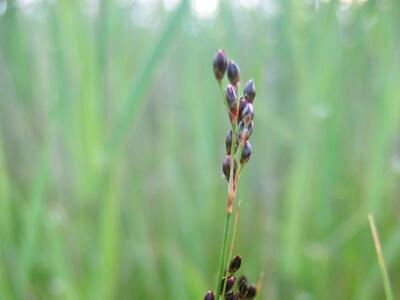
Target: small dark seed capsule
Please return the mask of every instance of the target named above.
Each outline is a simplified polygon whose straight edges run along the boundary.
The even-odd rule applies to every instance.
[[[247,141],[251,135],[253,131],[253,124],[255,123],[251,122],[248,126],[246,131],[245,129],[245,125],[243,121],[242,120],[239,124],[238,133],[239,141],[242,141],[243,139],[243,142]]]
[[[233,276],[229,276],[226,283],[225,292],[227,292],[231,290],[234,285],[234,284],[236,280],[237,279]],[[224,277],[221,282],[221,285],[220,294],[222,294],[225,282],[225,277]]]
[[[208,290],[204,297],[204,300],[214,300],[215,298],[213,291],[209,290]]]
[[[225,54],[224,50],[220,49],[218,49],[214,57],[213,64],[213,69],[215,77],[218,80],[216,81],[220,81],[223,79],[227,66],[228,63],[226,54]]]
[[[228,106],[230,110],[234,107],[236,107],[236,101],[237,97],[236,92],[236,88],[232,85],[228,85],[225,89],[225,95],[227,103]]]
[[[222,168],[223,169],[223,173],[228,182],[229,181],[230,173],[230,168],[231,156],[229,155],[227,155],[224,160]],[[236,159],[234,162],[234,166],[233,173],[236,173],[237,165]]]
[[[226,152],[229,156],[231,153],[232,137],[232,131],[233,130],[229,129],[225,140]],[[238,139],[236,139],[236,143],[234,151],[236,152],[239,143]]]
[[[237,122],[240,123],[238,122],[242,121],[242,114],[244,107],[249,103],[245,100],[246,99],[242,97],[240,98],[239,107],[238,119]]]
[[[243,275],[239,278],[238,282],[239,296],[241,298],[245,297],[246,294],[248,289],[247,278],[245,275]]]
[[[224,298],[226,299],[224,300],[235,300],[239,299],[237,297],[237,295],[235,295],[233,291],[230,291],[226,293]]]
[[[246,296],[247,299],[251,299],[255,297],[257,292],[256,286],[257,285],[253,284],[248,288]]]
[[[254,116],[254,114],[253,105],[250,103],[248,103],[248,104],[244,106],[241,116],[242,118],[242,120],[247,127],[253,120]]]
[[[246,83],[244,90],[244,96],[247,101],[251,103],[253,103],[254,100],[256,95],[256,91],[254,81],[255,80],[251,79]]]
[[[240,159],[241,164],[247,163],[250,159],[252,153],[252,149],[251,145],[249,141],[246,141],[243,148],[241,156],[241,161]]]
[[[227,68],[227,75],[229,80],[231,84],[236,86],[239,84],[240,80],[240,70],[238,66],[233,60],[229,61]]]
[[[234,273],[240,268],[241,264],[241,257],[238,253],[237,255],[233,257],[230,263],[229,270],[230,273]]]

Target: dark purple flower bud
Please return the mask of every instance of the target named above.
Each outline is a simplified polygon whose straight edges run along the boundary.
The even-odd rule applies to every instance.
[[[229,61],[227,69],[227,75],[229,80],[231,84],[237,86],[240,81],[240,70],[238,66],[233,60]]]
[[[250,79],[246,84],[244,88],[244,96],[246,100],[250,103],[253,103],[254,100],[256,95],[256,91],[254,81],[253,79]]]
[[[209,290],[208,290],[204,297],[204,300],[214,300],[215,298],[213,291]]]
[[[230,292],[226,293],[224,298],[226,299],[224,300],[235,300],[239,299],[237,297],[237,295],[235,295],[233,291],[228,291]]]
[[[235,122],[237,121],[238,109],[237,96],[236,92],[236,88],[232,85],[228,85],[225,89],[225,95],[227,103],[229,110],[229,115],[231,122]]]
[[[230,273],[234,273],[240,268],[241,264],[241,257],[238,253],[237,255],[233,257],[230,263],[229,270]]]
[[[240,161],[241,164],[244,164],[248,162],[251,156],[252,150],[252,149],[251,145],[249,141],[246,141],[243,148]]]
[[[243,142],[243,143],[248,140],[251,135],[253,131],[253,122],[250,123],[247,127],[245,126],[243,121],[242,120],[239,124],[238,132],[239,142]]]
[[[228,85],[225,89],[225,95],[227,103],[227,104],[229,108],[230,109],[235,106],[236,106],[237,96],[236,92],[236,88],[232,85]]]
[[[256,286],[257,285],[253,284],[248,288],[246,296],[247,299],[251,299],[255,297],[257,292]]]
[[[231,156],[229,155],[227,155],[224,160],[222,168],[223,169],[223,173],[228,182],[229,181],[230,173]],[[235,159],[234,161],[234,167],[233,172],[235,175],[237,167],[237,163]]]
[[[244,108],[248,103],[243,96],[242,98],[241,96],[239,103],[239,109],[238,118],[237,122],[240,123],[238,122],[242,121],[242,113]]]
[[[229,276],[226,283],[225,292],[227,292],[231,290],[234,285],[236,278],[233,276]],[[222,294],[225,282],[225,277],[224,277],[221,282],[221,287],[220,294]]]
[[[244,275],[243,275],[239,278],[238,282],[239,296],[240,298],[244,298],[247,293],[248,288],[247,277]]]
[[[213,69],[215,77],[218,80],[216,81],[220,81],[223,79],[227,66],[228,63],[226,54],[225,54],[224,50],[220,49],[218,49],[214,57],[213,64]]]
[[[226,152],[229,156],[231,154],[232,138],[232,131],[233,130],[229,129],[225,140]],[[234,151],[236,152],[237,148],[237,147],[239,143],[238,139],[236,139],[236,143]]]
[[[246,103],[248,104],[243,107],[242,115],[241,113],[242,120],[247,127],[253,120],[254,116],[254,114],[253,105],[250,103]]]

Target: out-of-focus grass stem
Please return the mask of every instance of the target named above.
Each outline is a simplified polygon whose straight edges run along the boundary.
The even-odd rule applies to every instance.
[[[372,214],[369,214],[368,216],[371,232],[375,247],[378,260],[379,266],[381,273],[384,286],[384,288],[387,300],[392,300],[394,299],[392,290],[390,282],[383,255],[380,242],[378,233],[375,224]]]

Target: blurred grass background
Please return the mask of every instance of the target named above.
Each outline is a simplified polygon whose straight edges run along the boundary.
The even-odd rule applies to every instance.
[[[211,67],[214,50],[222,47],[241,67],[242,82],[254,77],[257,86],[255,129],[252,138],[253,156],[242,176],[238,197],[242,201],[236,250],[244,257],[243,269],[254,282],[265,271],[260,299],[385,299],[367,219],[368,211],[375,216],[395,295],[399,296],[400,274],[400,2],[392,0],[330,1],[221,1],[213,12],[213,1],[172,1],[104,0],[100,1],[48,0],[0,0],[0,299],[201,299],[206,290],[213,287],[216,275],[226,195],[226,183],[221,174],[225,135],[229,125]],[[208,8],[212,13],[204,17],[201,11]]]

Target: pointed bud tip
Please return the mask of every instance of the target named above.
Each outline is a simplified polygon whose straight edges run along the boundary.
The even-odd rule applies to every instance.
[[[204,300],[214,300],[215,298],[214,294],[212,290],[208,290],[204,297]]]

